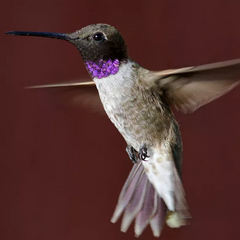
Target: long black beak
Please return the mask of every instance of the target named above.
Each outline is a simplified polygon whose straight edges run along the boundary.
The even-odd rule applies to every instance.
[[[35,32],[19,31],[9,31],[5,33],[9,35],[27,36],[31,36],[44,37],[57,39],[66,40],[71,40],[71,38],[67,35],[69,34],[62,33],[58,33],[42,32]]]

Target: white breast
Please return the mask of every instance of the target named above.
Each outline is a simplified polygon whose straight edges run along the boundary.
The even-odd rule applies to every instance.
[[[126,124],[125,120],[126,120],[127,109],[131,103],[133,101],[134,97],[131,90],[134,86],[137,78],[137,72],[135,68],[131,66],[135,63],[129,62],[120,65],[118,73],[114,75],[111,75],[105,78],[100,79],[94,78],[99,94],[101,100],[105,110],[108,116],[123,136],[128,143],[130,136],[126,136],[125,126]]]

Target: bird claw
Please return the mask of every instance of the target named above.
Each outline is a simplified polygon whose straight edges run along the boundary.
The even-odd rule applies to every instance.
[[[146,158],[149,157],[151,157],[147,155],[147,149],[146,144],[143,144],[139,151],[138,155],[138,159],[143,160],[141,161],[146,161]]]
[[[129,156],[129,157],[133,164],[136,164],[138,160],[137,153],[137,151],[131,146],[127,146],[126,150]]]

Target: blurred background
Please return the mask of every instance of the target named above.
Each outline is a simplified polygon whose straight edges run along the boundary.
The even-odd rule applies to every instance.
[[[85,108],[70,108],[60,103],[48,90],[24,90],[24,86],[52,83],[89,77],[78,52],[72,45],[62,41],[50,39],[7,36],[3,32],[13,30],[63,32],[71,32],[93,23],[107,23],[113,25],[123,34],[132,58],[145,68],[157,70],[195,65],[240,58],[240,2],[235,0],[206,0],[196,1],[188,0],[176,1],[172,0],[158,1],[108,1],[47,0],[37,1],[24,0],[20,1],[2,1],[0,9],[1,67],[0,75],[1,83],[0,94],[1,114],[0,118],[1,138],[0,174],[1,178],[0,222],[0,235],[2,240],[35,240],[116,239],[134,239],[133,225],[126,234],[120,232],[120,222],[114,225],[110,222],[119,194],[132,165],[125,151],[125,142],[106,116],[95,114]],[[239,239],[240,190],[240,157],[238,152],[240,145],[239,111],[240,91],[239,87],[229,94],[188,116],[176,114],[181,127],[184,145],[183,180],[192,217],[191,225],[178,229],[164,228],[161,239],[208,240]],[[154,239],[149,226],[140,239]]]

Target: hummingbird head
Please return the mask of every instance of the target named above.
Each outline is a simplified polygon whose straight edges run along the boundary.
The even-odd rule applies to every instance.
[[[24,32],[18,31],[8,32],[6,33],[11,35],[32,36],[36,36],[53,38],[58,39],[65,40],[71,43],[77,47],[88,70],[92,77],[102,78],[118,72],[119,67],[122,62],[126,61],[128,57],[127,50],[125,43],[123,38],[116,28],[112,26],[105,24],[93,24],[85,27],[72,33],[60,33],[38,32]]]
[[[109,59],[113,60],[117,59],[120,61],[127,59],[127,49],[123,38],[116,28],[106,24],[92,24],[77,31],[73,33],[67,34],[69,38],[68,42],[70,42],[76,46],[80,52],[84,61],[91,61],[96,62],[101,59],[105,61],[109,60]]]

